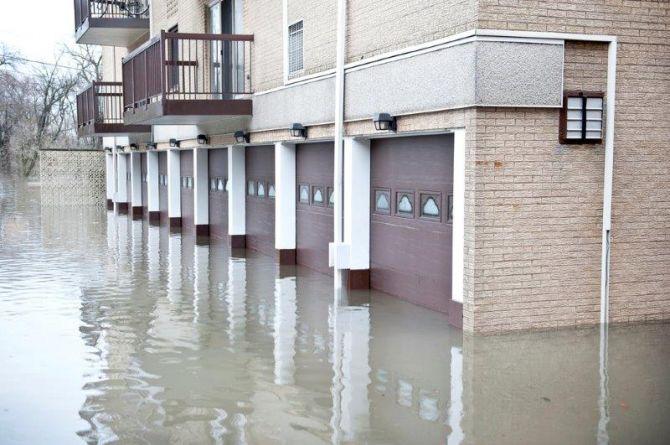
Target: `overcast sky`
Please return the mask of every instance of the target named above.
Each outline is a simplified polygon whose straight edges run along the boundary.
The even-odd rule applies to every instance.
[[[53,62],[60,43],[74,43],[74,23],[73,0],[0,0],[0,41],[12,48],[19,50],[23,57],[49,62]]]

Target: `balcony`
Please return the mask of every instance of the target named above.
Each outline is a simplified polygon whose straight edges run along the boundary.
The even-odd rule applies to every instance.
[[[248,62],[251,58],[253,35],[207,34],[162,33],[124,58],[123,65],[124,121],[128,124],[173,125],[216,124],[229,123],[231,128],[249,118],[252,113],[250,70]]]
[[[148,0],[74,0],[75,24],[76,43],[94,45],[128,47],[135,43],[143,36],[149,32],[149,15]]]
[[[140,133],[151,133],[151,127],[147,125],[124,125],[122,112],[123,108],[122,87],[121,82],[93,82],[91,86],[77,96],[77,128],[79,137],[101,136],[123,136]]]

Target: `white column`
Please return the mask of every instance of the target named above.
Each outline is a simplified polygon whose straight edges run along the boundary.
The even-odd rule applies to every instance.
[[[276,278],[275,284],[274,342],[274,383],[277,385],[289,385],[294,383],[297,328],[296,282],[295,277],[287,277],[285,278]]]
[[[128,159],[128,157],[126,154],[118,153],[117,156],[117,184],[116,203],[129,203],[129,192],[127,189]]]
[[[141,187],[142,183],[141,163],[140,153],[134,152],[129,154],[130,162],[131,184],[131,190],[130,199],[133,211],[132,212],[133,216],[140,215],[141,217],[142,197],[142,192]]]
[[[463,303],[464,281],[464,232],[465,218],[464,214],[465,202],[465,129],[459,129],[454,131],[454,163],[453,186],[453,216],[452,225],[453,229],[452,240],[452,300],[458,302]]]
[[[114,155],[110,153],[106,153],[105,160],[106,158],[106,198],[108,203],[114,200],[115,184],[114,177],[115,174],[114,169],[114,161],[113,157]]]
[[[193,161],[194,163],[193,169],[194,173],[194,217],[196,228],[196,232],[199,232],[198,227],[206,227],[209,223],[209,184],[208,161],[208,150],[200,148],[194,149]]]
[[[296,147],[294,143],[279,142],[275,144],[275,189],[276,193],[275,200],[275,248],[279,251],[296,249]],[[291,256],[295,259],[295,255]]]
[[[180,220],[181,216],[181,185],[180,162],[180,152],[177,150],[170,150],[167,152],[168,188],[168,213],[171,225],[175,222],[173,218]]]
[[[229,188],[228,195],[228,219],[229,235],[234,236],[242,236],[246,234],[245,214],[246,208],[246,184],[245,161],[245,146],[234,145],[229,147],[227,151],[228,155],[228,184]]]
[[[365,270],[370,269],[370,141],[351,138],[344,138],[344,243],[349,246],[349,270]]]
[[[146,153],[147,159],[147,203],[149,212],[160,212],[159,201],[159,181],[158,152],[150,151]]]

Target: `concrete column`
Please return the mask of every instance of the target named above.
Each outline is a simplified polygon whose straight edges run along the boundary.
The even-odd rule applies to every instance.
[[[463,304],[464,288],[464,233],[465,217],[464,217],[465,205],[465,129],[459,129],[454,132],[454,163],[453,186],[453,212],[452,257],[452,300]]]
[[[131,179],[131,193],[132,219],[141,219],[143,214],[142,191],[141,189],[142,185],[141,158],[140,153],[134,152],[129,154]]]
[[[153,224],[160,224],[159,187],[159,181],[158,152],[150,151],[146,153],[147,159],[147,202],[149,214],[149,221]]]
[[[275,218],[275,243],[279,264],[284,265],[291,265],[296,264],[296,147],[294,143],[279,142],[275,144]]]
[[[370,140],[362,140],[344,137],[344,242],[349,251],[348,272],[344,275],[348,289],[369,289],[370,283]]]
[[[233,145],[227,150],[228,156],[228,182],[229,186],[228,197],[228,222],[230,242],[230,247],[235,248],[245,248],[246,244],[246,223],[245,219],[246,205],[246,183],[245,160],[245,146]]]
[[[208,161],[208,150],[195,148],[193,151],[193,160],[194,164],[193,168],[194,174],[194,217],[196,229],[196,237],[200,240],[209,238],[209,184]]]
[[[108,210],[113,210],[114,206],[115,182],[114,159],[114,155],[111,153],[106,153],[105,159],[106,161],[106,204]]]
[[[168,206],[169,226],[171,231],[177,230],[181,230],[181,185],[180,162],[180,154],[179,150],[168,150],[167,155]]]
[[[117,209],[120,214],[127,214],[129,209],[129,193],[127,185],[128,163],[128,155],[119,153],[117,155],[117,188],[116,199]]]

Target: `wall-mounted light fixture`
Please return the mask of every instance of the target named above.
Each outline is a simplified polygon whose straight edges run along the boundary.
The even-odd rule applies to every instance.
[[[138,146],[136,143],[132,143],[131,145],[130,143],[130,149],[133,150],[138,150],[139,147]]]
[[[249,143],[250,139],[249,137],[249,133],[247,133],[243,130],[239,130],[234,133],[234,135],[236,142],[241,144],[244,143]]]
[[[116,147],[117,151],[124,151],[124,147],[121,145],[117,145]]]
[[[173,148],[179,148],[180,146],[180,141],[179,141],[176,139],[173,138],[169,140],[169,146]]]
[[[301,137],[304,139],[308,138],[307,137],[307,131],[305,127],[301,124],[299,123],[293,123],[289,129],[291,137]]]
[[[396,122],[396,118],[388,113],[378,113],[373,116],[373,120],[374,124],[376,130],[381,131],[391,131],[395,132],[397,129]]]
[[[146,146],[148,150],[156,150],[157,148],[157,143],[153,142],[149,143],[147,143]]]
[[[112,147],[105,147],[105,151],[109,153],[112,153]]]
[[[205,145],[209,143],[209,139],[207,135],[203,134],[199,134],[197,137],[197,143],[200,145]]]

